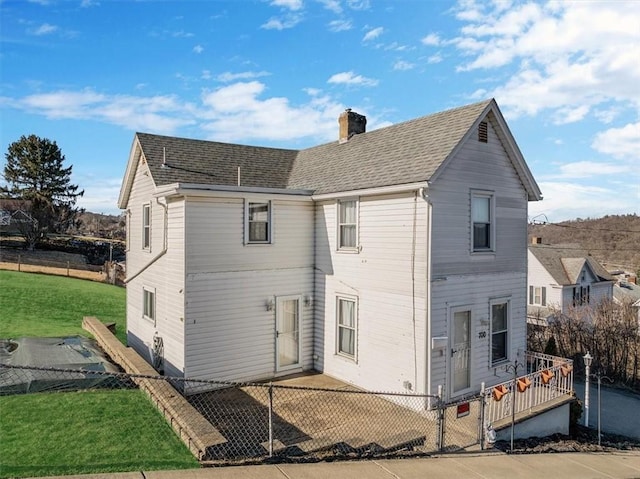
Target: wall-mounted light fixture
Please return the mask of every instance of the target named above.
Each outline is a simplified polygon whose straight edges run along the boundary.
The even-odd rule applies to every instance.
[[[304,305],[307,307],[311,307],[313,304],[313,300],[312,296],[305,296],[304,299]]]
[[[271,299],[271,298],[267,300],[265,304],[266,311],[273,311],[275,307],[275,305],[273,299]]]

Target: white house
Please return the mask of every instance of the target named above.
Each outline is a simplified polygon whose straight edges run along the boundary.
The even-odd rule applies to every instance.
[[[529,296],[528,305],[528,315],[529,321],[535,324],[545,324],[549,317],[557,312],[566,313],[572,308],[588,305],[594,305],[604,299],[613,299],[613,286],[615,281],[602,265],[593,258],[577,244],[566,244],[548,245],[542,244],[540,238],[534,237],[528,251],[529,272],[528,277]]]
[[[489,386],[512,377],[501,367],[523,356],[526,344],[527,276],[527,202],[541,199],[541,194],[495,101],[487,100],[366,133],[366,118],[347,109],[339,118],[339,140],[299,151],[194,140],[137,133],[133,143],[118,203],[127,212],[127,323],[129,344],[168,375],[235,381],[259,380],[314,369],[366,389],[435,394],[441,385],[448,399],[478,391],[483,381]]]

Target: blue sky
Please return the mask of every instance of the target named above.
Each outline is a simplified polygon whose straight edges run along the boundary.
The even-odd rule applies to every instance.
[[[337,139],[337,117],[347,106],[367,116],[369,130],[495,96],[525,157],[544,194],[544,201],[530,204],[530,216],[551,221],[640,212],[640,1],[577,1],[521,2],[511,1],[241,0],[229,1],[1,0],[0,145],[4,151],[22,135],[35,134],[56,141],[73,167],[73,181],[86,191],[78,204],[92,212],[119,214],[116,202],[135,131],[266,146],[302,148]]]

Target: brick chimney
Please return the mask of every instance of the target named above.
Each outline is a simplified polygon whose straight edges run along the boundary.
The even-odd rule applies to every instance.
[[[339,123],[339,143],[346,143],[353,135],[363,133],[366,131],[366,117],[355,112],[348,108],[340,116],[338,121]]]

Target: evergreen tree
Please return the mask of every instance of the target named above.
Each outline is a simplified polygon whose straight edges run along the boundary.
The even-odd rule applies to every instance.
[[[29,249],[34,249],[37,244],[45,239],[49,233],[63,233],[76,224],[76,216],[80,211],[75,206],[77,198],[83,196],[84,190],[79,191],[79,187],[71,183],[72,166],[64,167],[65,158],[55,141],[33,135],[23,136],[17,141],[9,145],[5,158],[4,179],[6,185],[0,187],[0,195],[5,198],[10,198],[18,201],[14,202],[29,218],[16,224]]]

